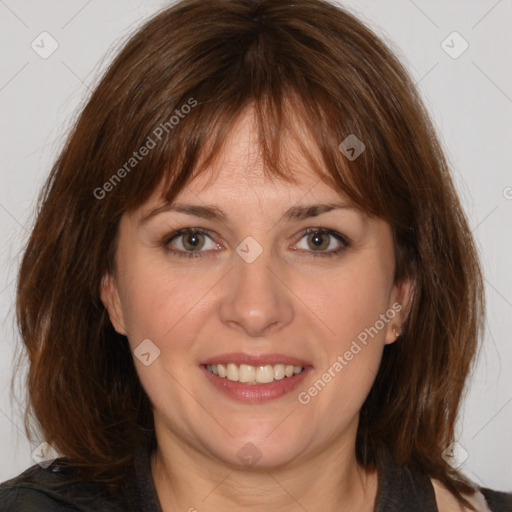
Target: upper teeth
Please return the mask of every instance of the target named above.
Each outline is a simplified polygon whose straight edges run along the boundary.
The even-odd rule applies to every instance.
[[[283,364],[269,365],[271,364],[256,367],[244,364],[239,365],[232,363],[224,364],[206,365],[207,370],[220,377],[233,381],[237,381],[245,383],[268,383],[274,380],[280,380],[286,377],[290,377],[301,372],[304,368],[301,366],[287,365]]]

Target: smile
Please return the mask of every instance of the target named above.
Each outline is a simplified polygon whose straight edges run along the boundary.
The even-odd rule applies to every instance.
[[[240,382],[250,385],[272,383],[286,378],[290,378],[301,373],[305,367],[294,365],[281,363],[273,365],[269,364],[258,366],[253,366],[245,364],[226,363],[224,364],[207,364],[206,368],[210,373],[224,379],[234,382]]]

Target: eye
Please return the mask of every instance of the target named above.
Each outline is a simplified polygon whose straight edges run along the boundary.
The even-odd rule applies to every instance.
[[[203,255],[203,253],[209,250],[216,250],[222,247],[213,240],[206,230],[195,228],[184,228],[173,233],[164,238],[162,244],[171,252],[180,256],[187,257],[199,257]]]
[[[347,237],[335,231],[323,228],[309,228],[302,233],[301,241],[305,239],[305,247],[295,246],[309,253],[314,257],[328,257],[337,255],[346,249],[350,245]]]
[[[216,251],[222,249],[220,245],[214,241],[208,231],[200,228],[185,228],[174,232],[163,239],[161,243],[168,251],[178,256],[190,258],[206,256],[209,251]],[[314,257],[332,257],[338,255],[350,245],[348,238],[344,235],[335,231],[323,228],[309,228],[303,232],[300,241],[304,240],[306,247],[297,245],[292,250],[300,249],[300,251]]]

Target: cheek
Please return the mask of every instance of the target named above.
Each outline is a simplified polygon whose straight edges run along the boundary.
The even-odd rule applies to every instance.
[[[122,292],[123,313],[130,343],[134,345],[140,340],[147,338],[154,340],[160,347],[166,345],[171,341],[176,348],[189,342],[201,324],[199,318],[208,304],[208,291],[216,284],[212,276],[189,272],[185,275],[176,272],[170,272],[168,267],[163,264],[161,259],[146,257],[132,258],[124,264],[124,275],[132,277],[125,280]]]
[[[303,282],[300,295],[308,298],[307,303],[327,328],[326,332],[330,333],[330,344],[340,349],[366,329],[372,327],[388,309],[392,288],[392,271],[386,261],[381,260],[370,254],[364,257],[353,258],[350,262],[343,266],[339,270],[317,280],[315,286],[309,281]],[[379,322],[380,330],[384,336],[384,330]]]
[[[393,318],[388,309],[392,288],[392,265],[388,259],[380,257],[376,252],[367,252],[346,262],[339,271],[317,281],[318,286],[304,285],[302,293],[309,293],[308,303],[328,329],[323,329],[322,346],[323,352],[316,380],[303,397],[304,401],[319,399],[316,406],[329,408],[336,402],[336,409],[344,417],[352,417],[361,407],[376,377],[381,359],[387,328]]]

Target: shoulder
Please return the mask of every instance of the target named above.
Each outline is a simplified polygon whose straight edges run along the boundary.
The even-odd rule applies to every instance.
[[[59,481],[58,474],[53,467],[44,469],[36,464],[19,475],[11,479],[0,484],[0,510],[8,512],[37,510],[42,511],[55,511],[64,510],[71,505],[60,500],[56,491]]]
[[[477,512],[512,512],[512,494],[495,491],[481,487],[478,492],[471,496],[465,496],[468,501],[472,504]],[[436,479],[431,479],[435,494],[439,512],[469,512],[471,510],[459,504],[455,497]]]
[[[47,512],[76,511],[87,512],[95,510],[115,511],[121,510],[117,505],[107,498],[98,486],[93,483],[81,480],[77,476],[73,468],[60,466],[57,461],[49,467],[44,469],[38,465],[34,465],[19,475],[0,484],[0,511],[5,512]]]
[[[496,491],[486,488],[481,488],[481,491],[492,512],[512,512],[512,493]]]

